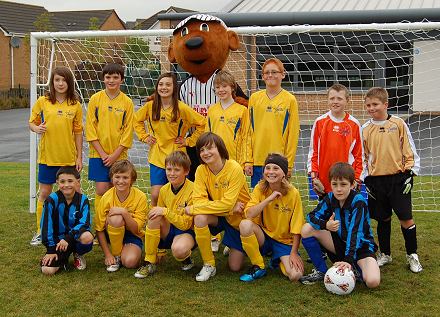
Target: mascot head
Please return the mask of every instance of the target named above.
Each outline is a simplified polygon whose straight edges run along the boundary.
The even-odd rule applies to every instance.
[[[171,63],[177,62],[185,71],[193,75],[202,82],[206,82],[217,69],[221,69],[225,64],[229,55],[230,50],[234,51],[238,49],[239,45],[239,39],[235,32],[228,30],[224,22],[220,19],[211,15],[201,14],[197,14],[188,17],[179,23],[176,27],[173,33],[173,39],[168,49],[168,58]]]

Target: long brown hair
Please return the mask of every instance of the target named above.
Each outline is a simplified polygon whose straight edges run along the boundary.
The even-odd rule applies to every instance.
[[[178,99],[178,92],[177,79],[175,75],[171,72],[167,72],[160,75],[157,81],[155,86],[154,97],[152,108],[152,118],[154,122],[160,120],[160,113],[162,106],[162,102],[161,98],[158,93],[158,85],[161,79],[167,77],[172,78],[173,85],[172,102],[172,117],[171,121],[176,122],[179,116]]]
[[[69,68],[63,66],[59,66],[52,71],[49,83],[49,92],[46,97],[53,105],[57,102],[55,89],[54,84],[54,76],[57,75],[62,76],[66,82],[68,87],[66,93],[66,101],[72,105],[76,104],[79,100],[78,96],[75,91],[74,78],[72,73]]]
[[[201,148],[207,145],[211,145],[214,144],[217,148],[220,156],[222,160],[228,160],[229,158],[229,154],[227,150],[226,146],[222,138],[216,134],[212,132],[204,132],[199,138],[196,143],[196,150],[198,158],[201,163],[205,164],[200,155]]]

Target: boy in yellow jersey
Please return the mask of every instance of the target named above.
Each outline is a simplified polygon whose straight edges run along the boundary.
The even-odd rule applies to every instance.
[[[180,151],[175,151],[165,158],[166,174],[169,182],[160,189],[158,205],[150,210],[148,217],[148,223],[145,232],[145,263],[135,274],[135,278],[144,278],[153,274],[156,270],[157,256],[157,248],[166,249],[171,249],[174,257],[183,264],[182,270],[186,271],[191,269],[194,265],[191,256],[191,251],[195,245],[195,237],[193,229],[193,217],[185,214],[184,208],[192,204],[193,182],[187,179],[191,163],[187,153]]]
[[[366,108],[371,117],[362,127],[362,136],[364,149],[366,169],[364,170],[365,182],[369,195],[368,206],[372,218],[378,221],[377,232],[380,251],[377,258],[378,265],[382,266],[392,262],[390,246],[392,209],[396,214],[401,224],[401,230],[405,241],[406,255],[410,270],[415,273],[423,271],[417,253],[417,244],[416,227],[412,214],[411,190],[413,185],[413,176],[418,174],[420,169],[420,159],[416,151],[415,145],[409,129],[405,122],[401,118],[387,114],[388,102],[388,92],[382,87],[373,87],[367,93],[365,99]]]
[[[74,166],[80,172],[82,168],[82,108],[75,91],[74,80],[71,70],[65,67],[56,67],[52,73],[49,83],[49,93],[45,96],[40,97],[33,107],[29,121],[29,129],[41,136],[38,151],[38,177],[39,187],[37,204],[36,209],[36,219],[37,231],[30,243],[33,246],[41,244],[40,223],[44,202],[52,191],[53,184],[56,182],[56,172],[63,166]],[[78,181],[76,190],[80,192],[80,185]]]
[[[285,155],[288,160],[288,172],[287,176],[289,179],[294,163],[299,135],[299,123],[298,106],[295,96],[281,87],[282,80],[285,78],[285,69],[281,61],[275,58],[270,58],[263,63],[262,73],[263,79],[266,85],[266,89],[257,92],[251,95],[249,102],[250,121],[252,140],[252,148],[253,160],[252,164],[247,164],[245,169],[247,176],[252,176],[251,181],[251,187],[254,187],[262,179],[263,166],[268,153],[279,153]]]
[[[249,113],[247,107],[237,103],[234,100],[237,88],[237,84],[232,74],[226,71],[219,71],[216,75],[214,82],[215,91],[220,101],[208,108],[208,122],[206,126],[206,131],[215,133],[223,139],[230,157],[239,163],[244,167],[244,163],[249,163],[252,155],[250,145],[250,139],[248,138],[249,120]]]
[[[86,123],[86,138],[89,143],[89,165],[88,178],[95,182],[95,212],[102,196],[111,186],[109,175],[109,170],[113,163],[119,160],[126,159],[128,149],[132,146],[133,134],[133,113],[134,105],[130,98],[119,89],[124,79],[124,69],[122,65],[116,64],[108,64],[104,66],[102,73],[104,79],[105,89],[93,95],[90,99],[87,112]]]
[[[110,177],[113,187],[108,190],[103,196],[98,206],[95,216],[95,228],[99,243],[105,255],[105,263],[108,272],[114,272],[118,270],[121,264],[128,268],[136,268],[140,263],[143,244],[142,240],[144,233],[147,211],[147,196],[140,190],[132,186],[138,176],[132,163],[127,160],[121,160],[114,163],[110,169]],[[109,248],[108,241],[111,243]]]
[[[304,218],[301,200],[298,190],[289,183],[286,178],[288,170],[288,160],[280,154],[269,154],[265,161],[263,179],[257,184],[245,209],[246,218],[240,222],[240,231],[243,248],[251,260],[252,266],[248,272],[240,277],[240,281],[251,282],[266,275],[265,265],[262,254],[272,254],[272,265],[280,263],[281,271],[292,281],[296,281],[303,275],[304,269],[303,261],[298,253],[301,237],[301,229],[304,222]]]
[[[246,179],[241,166],[235,160],[230,160],[225,144],[219,136],[211,132],[206,132],[200,136],[196,144],[197,153],[202,163],[196,170],[192,206],[185,207],[186,214],[194,216],[194,229],[198,246],[204,263],[203,267],[196,277],[196,281],[206,281],[216,274],[215,259],[211,247],[211,234],[215,235],[224,230],[223,244],[230,248],[228,263],[231,271],[240,271],[244,257],[244,252],[242,248],[238,228],[243,216],[243,208],[250,198]]]

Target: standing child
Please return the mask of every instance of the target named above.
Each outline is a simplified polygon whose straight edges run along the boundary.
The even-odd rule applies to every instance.
[[[38,154],[39,171],[38,172],[39,192],[36,210],[36,219],[37,231],[30,243],[32,245],[41,245],[40,222],[44,202],[52,191],[53,184],[56,182],[56,172],[63,166],[74,166],[80,172],[82,168],[82,109],[74,89],[74,79],[71,71],[66,67],[56,67],[53,71],[49,83],[49,92],[47,96],[40,97],[32,108],[32,113],[29,120],[29,129],[36,133],[42,135],[39,145]],[[77,190],[80,191],[79,181]]]
[[[87,112],[86,125],[86,138],[89,143],[89,167],[88,178],[95,182],[95,214],[102,196],[111,186],[109,171],[112,164],[118,160],[126,159],[128,149],[132,146],[133,132],[133,110],[134,106],[132,100],[120,90],[124,77],[124,67],[119,64],[106,64],[102,71],[105,89],[94,94],[90,99]]]
[[[208,122],[206,128],[206,132],[212,132],[220,136],[224,142],[231,159],[235,160],[244,167],[245,163],[249,163],[251,154],[250,141],[248,137],[249,127],[249,114],[248,109],[244,106],[235,102],[234,99],[236,96],[237,84],[232,74],[226,71],[219,71],[216,75],[214,82],[215,91],[220,101],[208,108]]]
[[[362,145],[360,131],[360,124],[353,116],[345,112],[347,106],[349,101],[349,92],[347,88],[340,84],[335,84],[327,90],[327,98],[330,111],[316,119],[312,128],[311,135],[311,139],[307,165],[309,174],[312,180],[313,188],[316,194],[322,198],[327,193],[331,191],[330,182],[328,178],[328,173],[331,166],[337,162],[346,162],[352,165],[355,171],[356,184],[360,184],[360,177],[363,168]]]
[[[193,217],[185,214],[184,209],[186,207],[192,205],[193,182],[186,178],[189,172],[191,162],[187,154],[181,151],[176,151],[168,155],[165,160],[166,174],[169,182],[160,189],[158,206],[152,208],[148,215],[148,223],[145,232],[145,264],[134,274],[138,278],[143,278],[153,274],[156,270],[157,256],[157,248],[166,249],[171,249],[174,257],[183,264],[182,270],[186,271],[191,269],[194,265],[191,256],[191,251],[195,245],[193,226]]]
[[[56,174],[56,180],[59,190],[51,194],[45,202],[41,223],[42,242],[45,246],[47,250],[45,255],[41,261],[41,269],[43,274],[48,275],[53,275],[61,268],[67,265],[70,254],[74,254],[74,267],[79,270],[84,270],[86,267],[86,262],[83,255],[91,250],[93,245],[93,236],[90,229],[90,217],[89,204],[87,196],[76,191],[79,186],[80,173],[74,167],[61,167]]]
[[[252,266],[248,272],[240,277],[240,281],[251,282],[266,275],[264,260],[262,254],[271,254],[273,263],[280,263],[281,271],[292,281],[296,281],[303,275],[304,269],[303,261],[298,253],[301,237],[301,228],[304,223],[304,218],[301,200],[298,190],[289,183],[286,178],[288,170],[288,161],[284,156],[277,154],[269,154],[265,161],[263,179],[257,184],[245,209],[245,214],[248,219],[242,220],[240,224],[240,232],[243,248],[251,260]]]
[[[147,210],[147,199],[145,194],[140,189],[131,186],[136,181],[137,175],[135,168],[131,162],[127,160],[121,160],[114,163],[110,169],[110,177],[113,187],[104,194],[97,209],[95,217],[95,228],[99,243],[105,255],[105,263],[108,272],[114,272],[119,270],[121,264],[128,268],[136,268],[140,262],[143,245],[142,237],[144,236],[144,232]]]
[[[148,102],[136,112],[135,121],[135,130],[140,141],[144,142],[150,145],[150,149],[148,153],[148,160],[150,167],[151,205],[156,206],[160,189],[167,181],[164,162],[167,155],[178,149],[185,150],[185,146],[194,146],[198,138],[205,128],[206,119],[184,103],[178,100],[178,93],[176,76],[172,73],[164,73],[158,78],[155,89],[154,96],[154,100]],[[186,133],[193,126],[195,130],[190,137],[185,138]],[[148,133],[145,127],[145,123],[147,123]]]
[[[401,224],[401,230],[405,241],[406,255],[410,270],[415,273],[423,271],[417,253],[417,244],[416,227],[412,214],[411,190],[413,185],[413,176],[419,172],[420,166],[420,159],[416,151],[415,145],[408,127],[404,121],[398,117],[387,114],[388,100],[388,92],[382,87],[373,87],[367,93],[365,99],[366,108],[371,117],[362,127],[362,135],[365,154],[365,162],[366,166],[365,173],[365,184],[369,193],[369,208],[372,218],[378,221],[377,230],[380,252],[377,259],[379,267],[392,262],[390,246],[392,209],[396,214]]]
[[[219,136],[211,132],[205,132],[198,140],[196,144],[197,153],[202,163],[197,169],[195,177],[193,197],[193,205],[184,208],[186,213],[194,216],[194,229],[198,246],[204,263],[203,267],[196,277],[196,281],[206,281],[216,274],[215,259],[211,247],[211,234],[215,235],[224,230],[223,244],[230,248],[228,261],[231,271],[240,271],[244,257],[244,251],[240,242],[239,224],[243,218],[242,211],[249,198],[249,193],[246,179],[241,166],[235,160],[230,160],[225,144]]]
[[[281,85],[282,81],[285,77],[285,70],[284,66],[280,60],[276,58],[270,58],[263,63],[262,74],[266,88],[251,95],[249,102],[249,108],[251,125],[253,160],[252,164],[247,165],[245,169],[247,175],[252,176],[251,181],[251,187],[255,187],[262,177],[264,161],[269,153],[280,153],[286,156],[288,160],[288,172],[287,176],[289,179],[294,163],[299,135],[299,123],[298,106],[295,96],[283,89]]]
[[[312,273],[299,279],[304,284],[312,284],[318,281],[323,281],[327,267],[321,253],[321,246],[325,248],[329,257],[336,267],[353,269],[369,288],[376,288],[380,283],[380,271],[375,259],[376,246],[370,225],[370,219],[366,201],[361,194],[353,190],[355,185],[355,173],[353,168],[349,163],[339,162],[330,167],[329,175],[332,191],[325,196],[314,210],[307,215],[307,222],[303,227],[301,231],[303,245],[315,267]]]

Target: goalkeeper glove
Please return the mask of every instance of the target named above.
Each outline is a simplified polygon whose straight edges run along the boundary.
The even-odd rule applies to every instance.
[[[404,194],[408,194],[410,193],[413,186],[413,178],[414,174],[412,170],[408,170],[404,172],[404,181],[402,185],[402,193]]]

